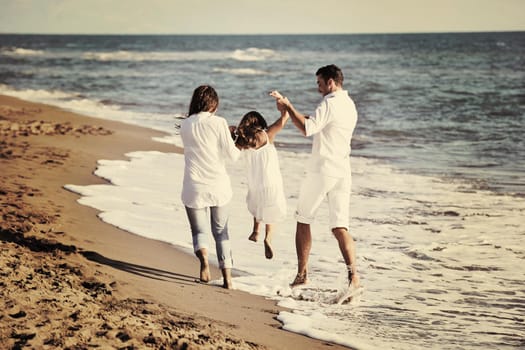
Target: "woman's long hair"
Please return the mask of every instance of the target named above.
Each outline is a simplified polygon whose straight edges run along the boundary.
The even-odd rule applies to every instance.
[[[188,116],[201,112],[209,112],[213,113],[217,110],[219,103],[219,98],[217,93],[214,88],[208,85],[201,85],[194,90],[192,98],[190,104],[189,109]]]

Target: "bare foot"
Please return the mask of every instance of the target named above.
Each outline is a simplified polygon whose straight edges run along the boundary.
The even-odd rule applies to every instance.
[[[347,265],[348,276],[349,286],[354,286],[352,287],[358,288],[360,284],[360,280],[358,275],[355,271],[354,267],[351,265]]]
[[[195,252],[195,253],[199,260],[200,264],[200,281],[206,283],[210,281],[210,273],[206,249],[203,248],[199,250]]]
[[[231,289],[233,288],[231,276],[231,269],[229,268],[224,268],[221,270],[223,277],[223,283],[222,287],[226,289]]]
[[[273,257],[273,251],[270,242],[268,240],[264,240],[265,253],[265,257],[268,259],[272,259]]]
[[[200,272],[200,281],[206,283],[210,281],[210,274],[209,265],[206,263],[201,263]]]
[[[255,231],[254,232],[253,231],[249,237],[249,240],[256,242],[257,242],[258,238],[258,235],[259,233]]]
[[[351,284],[354,288],[358,288],[360,285],[360,280],[358,275],[357,274],[353,274],[349,280],[349,287]]]
[[[291,288],[296,287],[298,286],[307,284],[308,280],[307,279],[307,273],[305,272],[303,273],[298,273],[295,278],[293,282],[290,285]]]

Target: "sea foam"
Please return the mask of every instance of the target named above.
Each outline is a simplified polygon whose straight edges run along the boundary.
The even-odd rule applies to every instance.
[[[511,197],[497,196],[482,192],[476,193],[455,192],[456,186],[431,177],[398,173],[395,169],[372,160],[353,157],[353,187],[350,230],[357,243],[358,267],[365,290],[360,303],[343,306],[330,304],[329,300],[345,283],[344,265],[335,240],[330,233],[327,205],[323,204],[317,214],[317,221],[313,226],[313,247],[310,259],[310,295],[304,294],[298,299],[288,285],[295,273],[296,263],[294,240],[295,221],[293,215],[307,154],[279,151],[289,211],[285,221],[276,225],[274,244],[275,256],[273,260],[265,260],[263,246],[247,240],[253,222],[245,206],[246,184],[243,162],[228,165],[234,194],[231,204],[230,231],[237,269],[244,272],[234,279],[234,286],[245,291],[274,299],[281,305],[296,311],[279,315],[284,328],[317,338],[359,348],[410,348],[414,332],[433,332],[429,324],[439,320],[441,341],[454,341],[455,327],[463,325],[463,321],[450,319],[447,310],[468,311],[468,305],[457,304],[463,293],[476,291],[489,298],[512,290],[512,285],[497,287],[489,282],[487,274],[497,272],[502,281],[511,281],[516,278],[505,270],[522,258],[524,253],[514,235],[505,233],[507,225],[513,225],[514,229],[523,230],[519,213],[525,211],[525,204]],[[129,161],[100,160],[96,174],[111,181],[110,185],[75,186],[66,184],[67,189],[83,195],[78,202],[101,210],[100,218],[113,225],[143,236],[172,243],[191,253],[191,235],[180,196],[184,164],[183,155],[154,152],[134,152],[127,154]],[[493,266],[501,249],[512,249],[511,257]],[[495,332],[502,326],[498,323],[484,322],[487,332]],[[388,331],[397,323],[403,324],[394,338]],[[163,141],[179,143],[178,136],[173,135]],[[517,312],[509,308],[507,318],[518,317]],[[487,231],[500,231],[497,242]],[[399,341],[400,347],[390,344],[387,339]],[[471,271],[479,271],[480,276],[471,275]],[[211,251],[211,261],[217,259]],[[407,327],[412,321],[419,324]]]

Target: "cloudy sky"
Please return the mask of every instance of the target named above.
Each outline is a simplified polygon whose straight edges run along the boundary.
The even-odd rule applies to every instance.
[[[221,34],[332,33],[452,32],[463,31],[525,31],[525,0],[306,0],[89,0],[0,0],[0,33],[63,33],[104,34]]]

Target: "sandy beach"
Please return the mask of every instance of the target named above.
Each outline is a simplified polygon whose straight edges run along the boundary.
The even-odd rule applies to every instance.
[[[341,347],[282,330],[276,317],[281,309],[273,301],[235,290],[197,283],[198,269],[197,259],[168,244],[139,237],[102,222],[97,216],[97,210],[76,203],[79,196],[62,188],[67,183],[82,185],[105,183],[93,174],[98,159],[125,159],[125,152],[156,150],[164,152],[181,152],[175,146],[152,141],[153,136],[162,136],[159,132],[126,124],[82,116],[50,106],[23,101],[12,97],[0,96],[0,208],[2,216],[0,223],[0,293],[1,299],[0,324],[0,343],[3,348],[119,348],[134,349],[149,348],[200,349],[337,349]],[[212,278],[219,278],[219,271],[212,268]],[[186,220],[184,216],[173,220]]]

